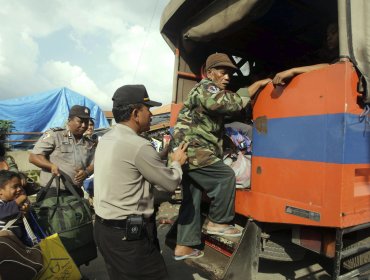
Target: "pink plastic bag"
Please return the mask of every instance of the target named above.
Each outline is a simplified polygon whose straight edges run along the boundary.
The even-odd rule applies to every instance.
[[[249,155],[243,155],[243,153],[238,151],[238,155],[237,160],[231,163],[230,167],[234,170],[236,178],[236,188],[248,188],[250,185],[251,165],[251,156]]]

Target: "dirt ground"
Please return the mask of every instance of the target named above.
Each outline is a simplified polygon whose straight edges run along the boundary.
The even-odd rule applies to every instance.
[[[205,255],[201,258],[193,260],[177,261],[173,260],[173,250],[164,244],[165,238],[178,214],[179,204],[172,204],[164,201],[160,207],[157,214],[158,234],[163,256],[165,260],[170,278],[172,280],[217,280],[221,279],[229,258],[206,245],[204,249]],[[331,279],[329,272],[331,267],[327,260],[313,253],[307,252],[303,260],[294,262],[284,262],[260,260],[259,271],[256,280],[282,280],[286,279],[309,280],[327,280]],[[81,270],[86,279],[97,280],[103,280],[108,279],[103,258],[99,255],[97,259],[91,262],[89,266],[82,266]],[[243,280],[243,275],[235,277],[235,280]],[[365,277],[360,280],[370,279]]]

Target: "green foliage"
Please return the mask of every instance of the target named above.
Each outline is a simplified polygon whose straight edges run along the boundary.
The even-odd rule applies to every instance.
[[[8,120],[0,120],[0,133],[2,133],[2,134],[10,132],[15,128],[13,124],[14,124],[14,121]]]
[[[15,128],[13,124],[14,124],[14,121],[8,120],[0,120],[0,139],[4,139],[6,138],[6,134],[10,132]]]

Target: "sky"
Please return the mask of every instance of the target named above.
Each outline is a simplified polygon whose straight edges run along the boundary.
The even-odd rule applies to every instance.
[[[171,103],[174,60],[174,54],[162,37],[159,31],[160,17],[169,0],[75,0],[71,1],[59,0],[0,0],[0,100],[30,95],[62,87],[67,87],[93,100],[104,110],[111,110],[112,106],[111,96],[118,87],[128,84],[144,84],[151,99],[166,104]]]

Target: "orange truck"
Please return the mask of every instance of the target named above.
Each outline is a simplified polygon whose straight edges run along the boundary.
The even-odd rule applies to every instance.
[[[250,188],[236,190],[236,219],[244,228],[242,237],[234,248],[223,279],[254,279],[258,272],[258,259],[263,258],[278,260],[297,260],[307,249],[325,256],[332,261],[332,279],[349,279],[367,274],[370,269],[370,46],[370,6],[367,0],[345,0],[241,0],[237,1],[215,0],[171,0],[164,10],[161,21],[161,32],[165,40],[175,53],[175,64],[171,124],[175,123],[177,114],[189,91],[202,76],[202,65],[209,54],[216,52],[226,52],[239,68],[234,74],[232,88],[236,90],[251,83],[257,79],[272,77],[278,72],[294,67],[325,62],[329,64],[317,70],[295,76],[290,82],[283,86],[267,85],[253,101],[253,150]],[[339,33],[336,48],[329,50],[325,44],[327,26],[332,23],[337,24]]]

